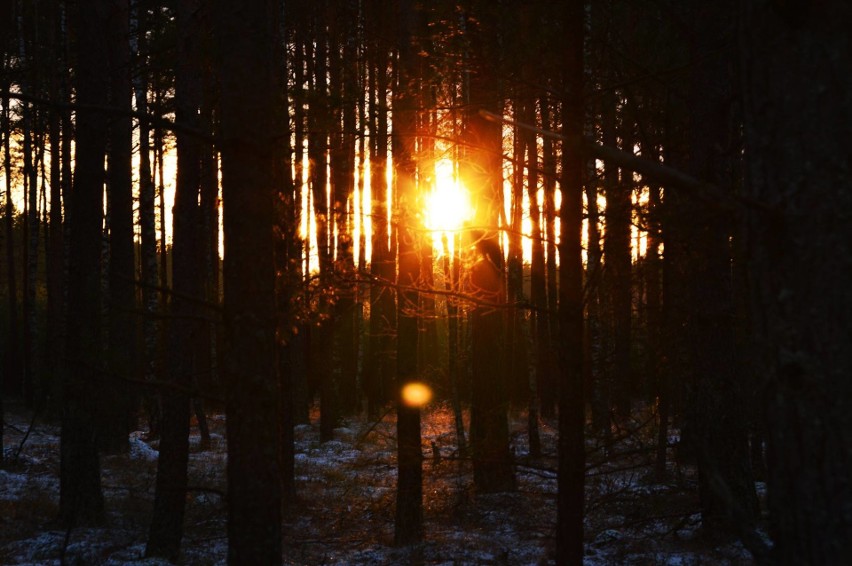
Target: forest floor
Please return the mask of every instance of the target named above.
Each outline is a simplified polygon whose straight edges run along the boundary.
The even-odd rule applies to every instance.
[[[296,427],[296,480],[298,500],[285,517],[285,563],[294,565],[417,564],[474,565],[553,564],[556,486],[555,422],[541,421],[543,458],[529,459],[524,414],[511,419],[512,445],[517,464],[517,492],[486,496],[474,492],[470,461],[457,457],[452,413],[441,404],[426,409],[423,416],[425,541],[416,548],[396,548],[392,546],[395,491],[395,424],[392,412],[377,423],[354,418],[335,431],[335,440],[320,444],[318,421]],[[143,431],[132,434],[130,453],[102,458],[102,479],[108,519],[104,527],[63,530],[54,525],[59,503],[59,427],[55,424],[36,421],[19,404],[6,404],[6,466],[0,470],[0,564],[156,565],[166,562],[142,558],[152,510],[158,443],[145,441]],[[639,425],[634,433],[622,436],[605,451],[590,441],[587,478],[586,565],[751,565],[750,556],[736,540],[707,537],[700,528],[695,473],[690,467],[670,465],[666,480],[657,482],[651,469],[651,430],[644,433]],[[186,524],[181,563],[204,565],[225,564],[226,554],[225,416],[211,415],[212,446],[202,451],[196,426],[192,433]]]

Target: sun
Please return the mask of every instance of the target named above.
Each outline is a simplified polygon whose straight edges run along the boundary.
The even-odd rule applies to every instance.
[[[463,227],[463,225],[473,217],[473,212],[467,190],[455,174],[452,161],[448,159],[442,159],[435,164],[435,181],[433,190],[428,193],[425,198],[424,217],[425,226],[432,233],[433,245],[436,251],[443,254],[442,235],[447,234],[451,243],[452,235]]]

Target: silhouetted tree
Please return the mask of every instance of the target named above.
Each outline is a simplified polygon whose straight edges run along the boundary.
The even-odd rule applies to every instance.
[[[222,187],[224,211],[224,315],[225,345],[223,371],[227,387],[228,491],[228,564],[281,564],[281,540],[280,415],[280,397],[276,358],[276,330],[274,240],[276,186],[282,184],[280,163],[285,157],[281,132],[285,122],[282,117],[280,63],[271,56],[279,44],[281,10],[279,3],[272,0],[245,5],[223,0],[215,4],[216,39],[220,49]]]
[[[398,476],[394,542],[400,546],[419,542],[422,537],[422,468],[420,407],[407,405],[402,398],[403,387],[419,379],[417,362],[419,293],[415,290],[420,278],[419,241],[416,216],[417,193],[415,151],[417,95],[419,84],[412,34],[417,28],[416,19],[419,15],[411,0],[400,0],[397,15],[397,46],[399,53],[397,76],[393,99],[394,116],[393,137],[393,156],[395,167],[395,191],[399,200],[399,230],[398,317],[397,383],[397,424]]]
[[[585,414],[583,379],[583,298],[582,231],[583,209],[582,203],[584,159],[580,152],[579,142],[584,132],[584,105],[583,94],[585,7],[583,0],[569,0],[562,13],[565,38],[564,44],[562,118],[563,149],[562,156],[559,273],[559,322],[561,341],[560,355],[561,373],[559,395],[558,484],[556,538],[557,542],[556,555],[557,564],[583,564],[583,535],[585,460],[584,432]]]
[[[102,450],[108,454],[129,450],[128,434],[131,430],[134,408],[128,379],[134,377],[133,369],[136,365],[136,320],[135,255],[133,219],[132,170],[132,135],[129,26],[129,0],[112,0],[108,20],[109,38],[110,105],[123,112],[110,117],[108,157],[109,263],[109,292],[108,365],[110,373],[110,384],[101,391],[104,395],[101,443]]]
[[[761,205],[750,209],[746,218],[750,268],[759,343],[765,346],[765,366],[761,371],[768,426],[768,478],[772,560],[778,564],[842,564],[852,556],[852,490],[849,448],[852,444],[851,380],[852,300],[845,275],[852,266],[852,226],[847,217],[852,204],[848,137],[852,114],[852,75],[844,71],[852,66],[847,24],[852,20],[852,7],[847,2],[791,3],[750,0],[741,9],[740,57],[746,138],[747,195]]]
[[[172,280],[173,293],[170,298],[169,344],[167,376],[172,387],[162,391],[162,427],[154,507],[146,554],[176,560],[180,549],[186,500],[187,468],[189,453],[190,391],[195,384],[194,376],[199,366],[197,346],[200,330],[198,301],[201,295],[201,274],[199,236],[200,217],[198,204],[200,191],[202,142],[196,133],[180,131],[177,136],[177,178],[173,213]],[[178,55],[175,73],[176,120],[185,127],[197,131],[199,126],[201,56],[200,31],[203,12],[200,0],[181,0],[177,5]]]
[[[104,503],[101,489],[96,427],[96,392],[103,382],[101,323],[101,255],[105,144],[108,137],[108,121],[104,113],[85,109],[77,114],[74,188],[69,201],[69,255],[68,319],[76,331],[68,333],[66,351],[69,359],[63,374],[63,402],[61,435],[60,492],[60,519],[67,524],[101,521],[103,517]],[[78,104],[99,107],[106,107],[108,87],[107,41],[106,37],[109,0],[78,3],[72,15],[77,38],[75,83]]]

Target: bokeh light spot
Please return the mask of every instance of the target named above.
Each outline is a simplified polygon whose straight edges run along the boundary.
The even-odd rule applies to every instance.
[[[402,400],[407,406],[414,407],[420,407],[428,403],[432,397],[432,390],[425,384],[417,382],[413,382],[404,386],[402,390]]]

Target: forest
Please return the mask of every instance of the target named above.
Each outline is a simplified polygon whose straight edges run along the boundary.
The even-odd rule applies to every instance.
[[[844,0],[800,1],[762,0],[435,0],[0,0],[0,564],[617,564],[842,565],[852,560],[852,147],[852,5]]]

